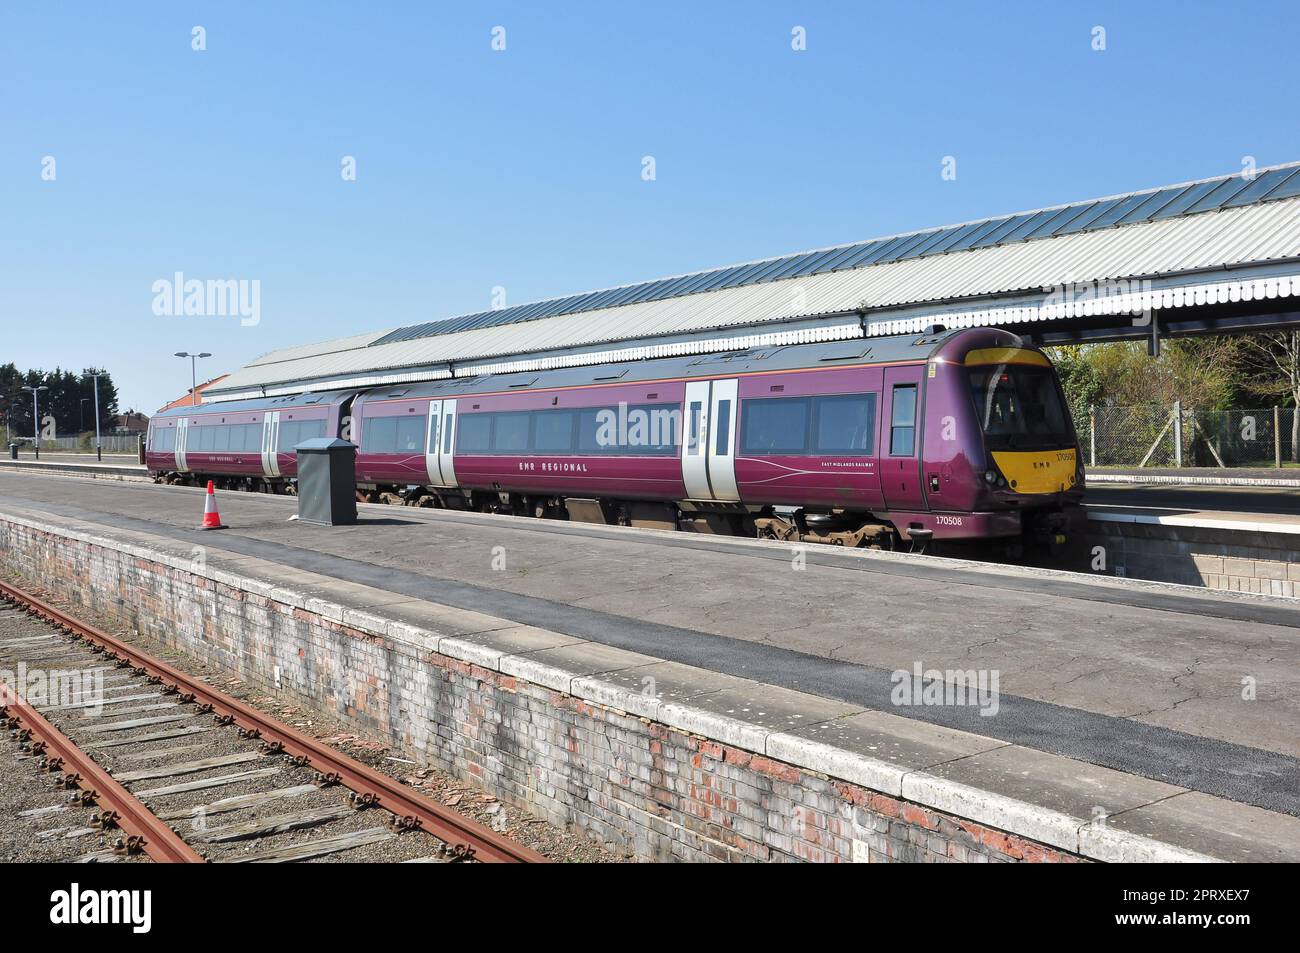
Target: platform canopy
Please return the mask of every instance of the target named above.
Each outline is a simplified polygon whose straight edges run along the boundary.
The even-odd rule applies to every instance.
[[[364,334],[266,354],[207,390],[209,401],[644,359],[763,346],[858,338],[925,330],[930,327],[1002,326],[1042,343],[1141,338],[1157,342],[1160,336],[1252,330],[1300,323],[1300,162],[1292,164],[919,231]]]

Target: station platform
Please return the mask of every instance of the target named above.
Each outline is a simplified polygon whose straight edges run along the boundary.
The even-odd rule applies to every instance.
[[[31,459],[11,460],[7,458],[0,459],[0,471],[25,472],[63,476],[76,476],[97,479],[107,479],[137,482],[153,482],[146,467],[140,464],[132,457],[113,458],[106,455],[102,462],[87,454],[66,454],[48,453],[42,455],[41,460]]]
[[[1127,506],[1111,504],[1087,504],[1086,509],[1089,520],[1108,522],[1140,524],[1156,526],[1219,529],[1238,533],[1300,535],[1300,512],[1289,513],[1210,510],[1182,507]]]
[[[1155,580],[1300,598],[1300,490],[1271,487],[1219,487],[1174,485],[1100,486],[1090,483],[1085,500],[1087,547],[1067,561],[1069,568],[1087,569],[1098,545],[1106,552],[1112,571]]]
[[[1091,859],[1300,860],[1300,608],[1294,600],[984,563],[874,552],[422,509],[362,505],[358,526],[326,528],[297,523],[295,499],[233,492],[219,496],[225,531],[200,533],[201,490],[0,473],[0,518],[82,533],[191,560],[198,551],[207,570],[258,579],[264,588],[337,604],[380,627],[432,627],[444,635],[440,651],[635,713],[637,705],[676,727],[1043,841]],[[916,672],[975,672],[991,677],[994,694],[980,705],[900,703],[897,688]]]

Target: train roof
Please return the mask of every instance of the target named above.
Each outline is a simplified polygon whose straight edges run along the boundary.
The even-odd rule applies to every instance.
[[[237,413],[243,411],[277,410],[288,408],[338,404],[355,395],[356,390],[348,391],[325,391],[286,396],[260,397],[234,401],[204,402],[197,405],[183,405],[155,413],[154,419],[192,416],[216,413]]]
[[[524,391],[590,385],[626,383],[664,379],[710,378],[748,373],[825,368],[848,365],[867,365],[926,360],[935,350],[964,332],[944,329],[930,333],[826,343],[749,348],[745,350],[539,371],[528,371],[376,388],[367,393],[374,397],[468,395],[509,390]],[[987,330],[981,334],[1006,334]]]

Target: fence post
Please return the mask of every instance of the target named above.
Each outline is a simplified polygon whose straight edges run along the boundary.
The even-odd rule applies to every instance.
[[[1174,447],[1175,467],[1181,468],[1183,464],[1182,443],[1182,431],[1181,400],[1175,400],[1173,410],[1174,418]]]
[[[1280,405],[1275,405],[1273,411],[1274,427],[1273,425],[1274,435],[1275,465],[1275,469],[1281,469],[1282,465],[1282,460],[1280,422]]]
[[[1090,447],[1090,460],[1089,465],[1092,469],[1096,467],[1096,410],[1095,405],[1089,405],[1089,425]]]

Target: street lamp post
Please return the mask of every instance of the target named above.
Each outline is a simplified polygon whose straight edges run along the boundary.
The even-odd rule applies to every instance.
[[[100,418],[98,396],[98,384],[99,374],[92,375],[94,383],[94,401],[97,460],[102,461],[102,454],[100,430]]]
[[[39,460],[40,427],[39,406],[38,396],[39,392],[48,390],[48,386],[36,386],[24,385],[23,389],[31,392],[33,397],[34,419],[34,438],[35,458]]]
[[[187,358],[191,359],[192,367],[192,405],[196,406],[199,404],[197,397],[196,359],[211,357],[211,353],[205,352],[197,353],[197,354],[186,352],[176,352],[175,356],[182,358]]]

